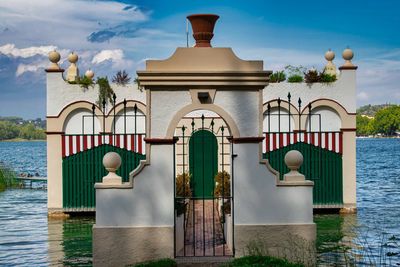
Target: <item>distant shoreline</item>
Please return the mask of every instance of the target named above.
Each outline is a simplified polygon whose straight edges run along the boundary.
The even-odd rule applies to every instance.
[[[44,140],[38,139],[32,139],[32,140],[20,138],[14,138],[12,139],[0,140],[0,142],[44,142],[47,140],[43,139]]]

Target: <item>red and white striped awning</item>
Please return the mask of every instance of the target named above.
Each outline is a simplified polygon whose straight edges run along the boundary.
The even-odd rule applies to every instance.
[[[110,145],[131,151],[141,154],[145,154],[145,149],[144,134],[117,134],[113,135],[111,134],[109,135],[62,135],[62,157],[66,157],[75,154],[91,149],[91,148],[100,146],[104,144]]]
[[[294,144],[301,142],[309,144],[323,148],[333,152],[342,154],[343,149],[343,145],[342,134],[341,132],[298,132],[294,133],[264,133],[265,138],[263,142],[263,153],[269,152],[285,147],[289,145]]]

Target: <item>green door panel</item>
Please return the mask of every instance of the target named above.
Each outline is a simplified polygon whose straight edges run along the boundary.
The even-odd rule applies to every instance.
[[[192,177],[191,182],[193,197],[202,198],[212,198],[214,189],[214,178],[218,170],[218,146],[216,137],[212,132],[205,130],[200,130],[193,133],[189,141],[189,166]]]
[[[282,180],[285,173],[290,172],[284,162],[284,158],[287,152],[291,150],[298,150],[303,154],[304,160],[299,172],[305,175],[306,179],[314,181],[313,196],[314,205],[330,205],[343,204],[343,186],[342,163],[342,155],[322,148],[301,142],[299,142],[271,152],[262,154],[264,158],[268,159],[271,166],[280,173],[280,179]]]
[[[105,144],[64,158],[62,164],[63,184],[63,208],[68,209],[76,209],[95,208],[95,193],[94,184],[97,182],[101,182],[103,177],[108,173],[103,166],[102,161],[105,154],[112,151],[116,152],[121,156],[122,162],[121,166],[117,172],[117,174],[121,176],[124,182],[129,181],[129,173],[139,165],[140,160],[145,159],[145,155],[140,154],[113,146]]]

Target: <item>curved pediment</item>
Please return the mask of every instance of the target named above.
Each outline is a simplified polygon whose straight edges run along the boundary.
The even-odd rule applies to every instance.
[[[263,71],[263,61],[260,60],[256,61],[249,61],[238,58],[234,53],[231,48],[177,48],[173,55],[169,58],[164,60],[150,60],[146,61],[146,71],[155,71],[188,72],[221,71],[232,72],[245,71],[243,72]]]

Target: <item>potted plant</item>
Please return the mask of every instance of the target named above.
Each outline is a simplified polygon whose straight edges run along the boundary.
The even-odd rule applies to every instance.
[[[298,66],[298,67],[290,65],[287,65],[285,68],[288,74],[288,79],[286,80],[290,83],[300,83],[304,81],[303,74],[305,70],[306,69],[302,66]]]
[[[278,71],[274,72],[270,75],[269,80],[270,83],[278,83],[282,82],[286,80],[286,75],[284,71]]]

